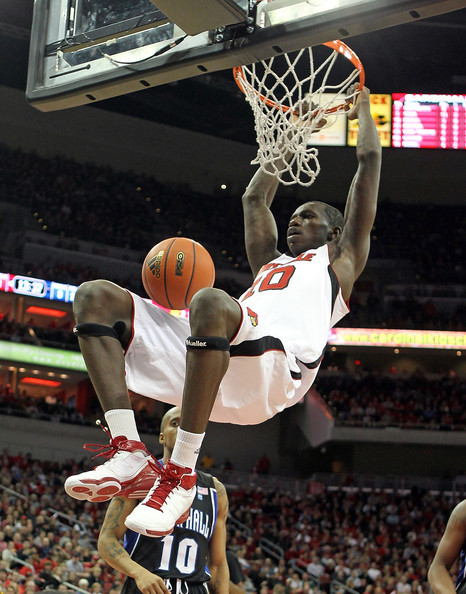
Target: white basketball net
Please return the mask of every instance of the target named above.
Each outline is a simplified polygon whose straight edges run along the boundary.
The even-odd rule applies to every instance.
[[[363,84],[364,72],[356,55],[343,42],[329,42],[338,45],[338,49],[328,49],[329,54],[319,66],[315,66],[313,48],[304,48],[294,54],[284,54],[247,66],[235,69],[236,82],[244,92],[253,112],[258,150],[257,156],[250,164],[259,164],[264,171],[278,177],[283,185],[299,184],[303,186],[311,186],[320,170],[317,148],[312,146],[312,135],[334,122],[336,117],[347,112],[347,101],[355,98],[359,89],[349,92],[348,88],[360,77]],[[335,74],[341,78],[340,63],[344,63],[343,82],[335,82]],[[352,56],[345,55],[343,48],[348,49]],[[354,67],[353,57],[361,67]],[[339,67],[334,69],[336,62]]]

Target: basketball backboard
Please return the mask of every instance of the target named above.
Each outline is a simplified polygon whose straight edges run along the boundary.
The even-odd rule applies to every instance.
[[[282,53],[340,38],[344,40],[353,36],[465,8],[466,0],[261,0],[86,0],[35,0],[30,50],[26,96],[30,103],[42,111],[52,111],[87,104],[178,80],[254,62]]]

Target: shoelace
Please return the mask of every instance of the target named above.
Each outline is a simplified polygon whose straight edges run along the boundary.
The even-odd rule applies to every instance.
[[[143,503],[155,509],[160,509],[170,492],[179,485],[181,478],[170,472],[170,470],[163,466],[157,461],[156,462],[161,477],[159,482],[154,485],[153,489],[148,493],[147,500]],[[156,465],[151,462],[148,462],[154,470]]]
[[[155,458],[149,458],[148,461],[148,465],[155,471],[159,474],[163,474],[164,473],[164,469],[165,467]]]
[[[101,456],[108,459],[112,458],[119,450],[118,443],[115,443],[115,441],[112,437],[107,427],[103,426],[100,420],[96,420],[96,424],[109,436],[110,442],[109,444],[84,444],[83,448],[89,451],[94,452],[98,452],[90,458],[93,459]]]

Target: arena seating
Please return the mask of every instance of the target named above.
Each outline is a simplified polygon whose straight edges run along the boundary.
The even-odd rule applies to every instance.
[[[230,506],[228,547],[236,553],[243,570],[245,590],[265,593],[314,594],[345,591],[362,594],[427,593],[426,572],[449,515],[460,494],[448,492],[429,492],[414,488],[410,490],[341,488],[332,490],[323,488],[306,493],[260,487],[245,487],[241,484],[227,484],[228,474],[221,478],[228,486]],[[4,450],[0,455],[2,482],[0,489],[0,589],[11,594],[30,594],[48,587],[82,588],[86,591],[107,594],[116,594],[121,586],[122,576],[110,568],[97,554],[96,541],[106,505],[76,501],[66,496],[61,486],[67,474],[80,468],[76,462],[56,463],[32,459],[27,455],[11,455]]]

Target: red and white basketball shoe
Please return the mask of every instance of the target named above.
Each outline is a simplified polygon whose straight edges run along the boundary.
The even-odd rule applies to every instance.
[[[129,486],[123,487],[117,496],[125,497],[129,499],[144,499],[153,487],[156,481],[159,477],[162,470],[158,467],[154,467],[152,462],[149,462],[148,466],[145,467],[143,472],[140,473],[137,478],[130,483]]]
[[[110,444],[106,446],[94,444],[86,444],[84,448],[96,451],[98,447],[101,451],[94,457],[101,456],[108,458],[106,462],[90,471],[71,476],[65,482],[64,487],[67,494],[76,499],[97,502],[106,501],[123,491],[124,495],[129,498],[139,498],[149,490],[157,478],[157,465],[145,446],[142,442],[130,440],[123,436],[110,439]]]
[[[151,537],[161,537],[172,532],[175,524],[180,524],[187,520],[196,491],[196,473],[192,469],[178,466],[168,461],[147,497],[129,514],[125,521],[125,526],[136,532]]]

